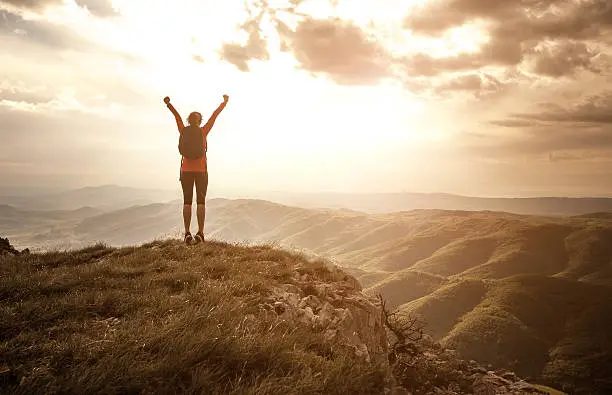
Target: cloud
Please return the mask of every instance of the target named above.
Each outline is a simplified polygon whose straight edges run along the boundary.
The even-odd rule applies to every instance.
[[[478,139],[468,136],[462,135],[456,139],[455,144],[467,152],[470,157],[491,158],[499,160],[519,161],[523,158],[545,158],[550,159],[551,155],[560,161],[567,161],[570,156],[576,160],[584,160],[596,158],[606,158],[612,161],[612,126],[581,128],[576,129],[571,127],[554,125],[556,126],[543,126],[536,128],[528,128],[515,129],[515,133],[504,135],[494,135],[490,134],[485,137]]]
[[[489,40],[476,54],[461,54],[455,57],[445,58],[434,58],[428,55],[421,55],[406,62],[410,73],[433,76],[443,72],[474,70],[489,66],[515,66],[521,64],[525,59],[529,60],[533,72],[544,76],[555,77],[573,76],[579,69],[596,72],[600,69],[592,64],[597,52],[591,46],[594,40],[605,41],[612,32],[612,2],[605,0],[547,0],[543,1],[521,0],[499,0],[489,1],[467,0],[437,0],[426,4],[415,9],[405,20],[405,27],[418,35],[436,37],[446,33],[449,29],[471,24],[478,24],[486,27]]]
[[[249,19],[239,28],[248,34],[247,44],[224,43],[221,52],[221,58],[233,64],[241,71],[249,71],[248,62],[252,60],[267,60],[271,58],[267,48],[268,42],[262,38],[261,26],[263,19],[275,27],[280,41],[280,51],[292,53],[302,69],[314,74],[325,75],[339,84],[348,85],[360,85],[376,83],[383,78],[391,75],[390,67],[393,61],[382,44],[373,37],[368,36],[363,29],[349,21],[334,17],[319,20],[297,10],[304,0],[290,0],[287,5],[274,7],[264,0],[260,0],[248,5]],[[286,19],[292,20],[292,28]],[[330,4],[334,5],[336,1],[330,0]]]
[[[578,102],[565,106],[550,102],[537,105],[538,111],[527,113],[515,113],[504,119],[491,121],[489,124],[500,127],[501,132],[483,139],[475,139],[465,135],[460,142],[471,149],[475,154],[492,157],[517,157],[527,155],[546,155],[551,162],[559,162],[573,160],[592,160],[598,158],[612,159],[612,91],[598,95],[590,95]]]
[[[536,75],[552,78],[573,77],[580,71],[598,72],[607,67],[594,43],[583,41],[599,38],[612,31],[612,3],[601,0],[547,0],[543,1],[521,0],[495,0],[486,2],[475,0],[434,0],[414,9],[405,21],[405,27],[418,35],[437,37],[451,29],[473,23],[485,29],[488,39],[476,51],[459,53],[449,56],[440,56],[425,52],[399,53],[390,51],[382,41],[363,27],[337,17],[318,19],[297,12],[296,7],[302,1],[295,1],[287,8],[273,8],[266,2],[259,2],[254,6],[260,13],[258,18],[253,18],[241,28],[250,35],[246,45],[225,43],[222,50],[222,59],[229,61],[243,71],[249,71],[248,62],[252,59],[266,60],[270,58],[265,41],[261,37],[260,25],[264,17],[272,21],[280,38],[280,51],[291,52],[299,63],[299,67],[312,73],[325,75],[340,84],[375,84],[385,77],[395,77],[405,82],[405,86],[416,91],[444,92],[467,91],[466,84],[471,84],[476,92],[484,87],[486,91],[499,92],[504,83],[495,84],[504,72],[521,69]],[[475,74],[488,75],[488,79],[477,78]],[[471,82],[466,79],[465,74],[471,74]],[[285,19],[293,20],[290,25]]]
[[[510,32],[514,33],[513,39],[520,40],[567,37],[565,38],[595,37],[600,36],[612,26],[612,4],[607,0],[546,0],[542,1],[524,0],[496,0],[490,1],[468,0],[440,0],[429,2],[416,9],[405,19],[405,27],[421,34],[430,35],[440,34],[449,29],[473,21],[484,20],[493,26],[491,32],[498,37]]]
[[[502,127],[509,128],[524,128],[537,126],[531,121],[520,119],[505,119],[501,120],[494,120],[489,122],[489,124]]]
[[[105,18],[110,17],[117,16],[118,12],[112,7],[110,0],[77,0],[77,4],[84,7],[88,9],[90,13],[96,16]]]
[[[68,28],[43,20],[31,20],[25,19],[21,16],[7,11],[0,10],[0,34],[26,38],[32,41],[49,47],[60,48],[68,48],[80,50],[86,50],[91,49],[92,45],[91,43]]]
[[[423,53],[419,53],[414,55],[404,57],[400,61],[403,65],[407,74],[413,76],[423,76],[434,77],[444,73],[465,71],[482,69],[487,66],[498,66],[502,67],[515,66],[521,63],[524,55],[521,43],[508,37],[502,38],[494,38],[483,46],[478,52],[472,53],[460,53],[454,56],[438,57]]]
[[[0,108],[18,112],[33,114],[38,113],[42,114],[63,113],[95,114],[107,118],[119,118],[127,115],[127,111],[138,111],[158,104],[158,98],[152,94],[149,87],[141,85],[135,82],[121,79],[109,79],[95,80],[80,84],[77,88],[65,85],[63,81],[51,79],[43,84],[16,80],[6,79],[0,81]],[[137,117],[133,112],[130,117]]]
[[[84,8],[87,8],[90,13],[95,16],[104,18],[119,15],[113,7],[110,0],[75,0],[76,4]],[[43,11],[45,8],[62,4],[62,0],[0,0],[0,4],[8,4],[19,8],[32,10],[35,11]]]
[[[250,71],[248,63],[251,60],[269,60],[270,56],[267,47],[267,41],[263,38],[260,28],[261,18],[264,16],[261,14],[257,17],[249,20],[239,27],[248,34],[248,39],[245,45],[233,43],[224,43],[221,49],[220,55],[222,60],[225,60],[237,67],[241,71],[246,72]]]
[[[461,92],[471,94],[477,98],[485,98],[503,92],[512,83],[503,82],[499,79],[486,73],[469,73],[467,74],[453,75],[447,78],[441,79],[441,82],[436,84],[434,90],[438,95],[446,95]]]
[[[531,70],[537,74],[550,77],[556,77],[573,76],[580,70],[588,70],[597,73],[601,71],[596,65],[595,61],[599,53],[591,48],[586,44],[582,42],[568,41],[560,42],[548,42],[543,44],[542,47],[534,50],[533,62]]]
[[[516,127],[535,126],[546,124],[568,124],[575,127],[612,125],[612,91],[601,94],[588,96],[580,101],[568,107],[563,107],[553,103],[542,103],[539,107],[543,109],[541,112],[512,114],[508,119],[500,121],[495,121],[498,126]]]
[[[33,104],[40,104],[49,102],[55,98],[54,94],[50,92],[46,86],[29,86],[22,81],[13,81],[5,80],[0,82],[0,101],[23,102],[27,102]]]
[[[340,84],[372,84],[390,75],[389,62],[389,56],[382,45],[375,40],[367,36],[361,28],[349,22],[337,18],[329,19],[320,19],[306,18],[298,24],[294,32],[289,33],[287,38],[292,52],[302,68],[311,72],[324,74]]]

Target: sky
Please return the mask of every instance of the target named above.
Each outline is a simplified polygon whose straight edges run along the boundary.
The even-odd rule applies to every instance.
[[[221,103],[223,93],[231,97],[208,138],[210,188],[218,192],[280,191],[301,192],[443,192],[477,196],[612,196],[612,3],[608,0],[255,0],[238,1],[186,0],[0,0],[0,184],[4,189],[29,187],[70,188],[108,184],[157,189],[177,188],[179,171],[178,134],[173,117],[161,101],[167,94],[184,118],[192,111],[201,111],[205,118]]]

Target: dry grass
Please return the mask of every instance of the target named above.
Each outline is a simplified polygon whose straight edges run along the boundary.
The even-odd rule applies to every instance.
[[[380,369],[357,359],[349,352],[324,342],[322,333],[293,323],[281,321],[261,307],[274,283],[291,283],[293,267],[302,260],[299,256],[265,247],[246,248],[220,243],[210,243],[190,248],[173,241],[151,243],[139,248],[112,249],[100,244],[78,251],[0,258],[0,393],[179,393],[284,394],[376,393],[382,391],[384,374]],[[317,263],[311,263],[314,272],[321,271]]]

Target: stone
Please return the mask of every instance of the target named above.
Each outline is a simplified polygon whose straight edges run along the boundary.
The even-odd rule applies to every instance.
[[[329,302],[325,302],[325,303],[318,313],[319,319],[319,323],[324,327],[332,325],[337,322],[336,317],[336,310]]]
[[[278,301],[276,302],[274,302],[274,311],[279,315],[281,315],[287,311],[286,303]]]
[[[318,310],[319,310],[321,306],[321,302],[318,297],[317,297],[313,295],[308,295],[300,300],[298,307],[301,308],[310,307],[313,311]]]
[[[355,353],[357,357],[360,357],[365,359],[368,363],[371,362],[370,356],[366,345],[362,343],[361,343],[355,346]]]

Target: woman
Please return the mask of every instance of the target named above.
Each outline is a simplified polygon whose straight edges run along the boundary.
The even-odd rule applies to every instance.
[[[182,157],[180,179],[184,197],[183,216],[185,231],[184,240],[186,244],[198,243],[204,241],[205,202],[208,185],[208,177],[206,153],[206,139],[212,128],[217,117],[225,107],[229,98],[227,95],[223,95],[223,101],[213,113],[204,126],[200,126],[202,121],[202,115],[198,112],[193,112],[187,117],[188,125],[186,128],[178,112],[170,102],[169,96],[164,98],[165,103],[175,117],[176,122],[179,134],[188,133],[192,132],[194,127],[201,130],[203,148],[201,156],[189,158],[184,155]],[[193,193],[194,184],[196,189],[198,231],[194,239],[191,234],[190,227],[192,213]]]

